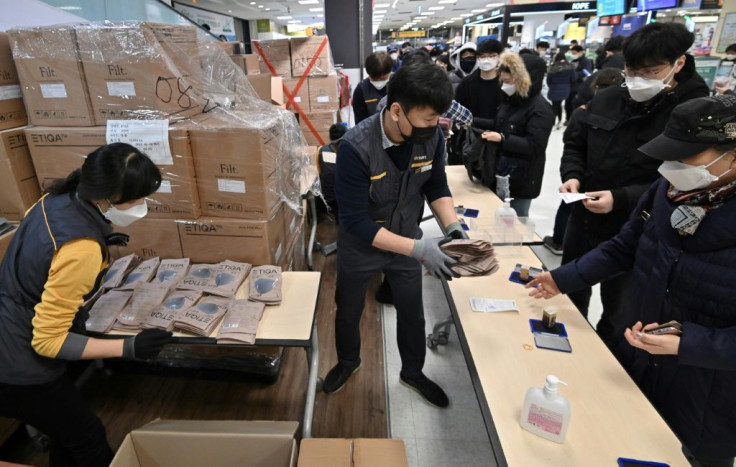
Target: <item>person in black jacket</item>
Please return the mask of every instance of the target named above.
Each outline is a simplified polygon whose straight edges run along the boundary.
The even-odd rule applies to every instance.
[[[736,270],[733,266],[736,262],[736,125],[733,121],[736,96],[717,96],[690,100],[674,108],[662,134],[640,148],[641,152],[652,158],[662,175],[641,198],[622,230],[614,238],[577,260],[536,278],[530,285],[538,287],[531,295],[545,298],[583,288],[629,270],[633,276],[627,287],[617,326],[615,352],[629,373],[682,442],[685,455],[694,467],[733,467],[736,454],[736,396]],[[650,335],[647,331],[672,319],[681,324],[682,335]]]
[[[611,68],[619,69],[623,70],[625,65],[625,60],[622,54],[622,50],[625,39],[623,36],[614,36],[608,40],[603,48],[606,56],[600,62],[596,59],[596,72],[586,78],[578,89],[578,95],[573,101],[573,105],[576,107],[584,104],[593,98],[594,91],[592,85],[594,79],[601,70]]]
[[[691,99],[707,96],[709,91],[703,79],[696,73],[693,56],[685,54],[694,41],[694,35],[687,31],[683,25],[672,23],[654,23],[641,28],[629,37],[623,46],[626,63],[626,83],[621,86],[613,86],[597,93],[587,107],[585,118],[569,125],[563,139],[565,145],[561,165],[562,191],[583,192],[594,198],[574,205],[564,240],[563,264],[573,261],[615,235],[627,220],[638,199],[658,176],[658,162],[640,153],[637,148],[661,133],[670,114],[676,105]],[[601,297],[603,304],[603,315],[596,330],[607,344],[611,341],[612,321],[620,305],[620,296],[627,279],[625,274],[601,282]],[[591,288],[570,294],[570,298],[586,318],[592,290]]]
[[[383,52],[377,52],[369,55],[365,61],[365,67],[369,77],[361,81],[356,88],[353,95],[353,109],[355,117],[355,124],[359,123],[363,120],[376,113],[378,103],[386,94],[386,86],[388,82],[394,62],[389,55]]]
[[[573,84],[576,80],[576,67],[567,61],[564,53],[558,52],[555,57],[553,65],[549,67],[547,77],[548,93],[547,97],[552,103],[553,110],[558,122],[556,129],[562,128],[564,122],[570,119],[571,111],[567,113],[564,120],[562,116],[563,100],[567,103],[570,99]]]
[[[496,40],[488,39],[478,44],[476,53],[478,68],[462,80],[455,91],[455,100],[472,112],[474,118],[473,125],[482,129],[491,129],[500,103],[500,87],[498,77],[498,68],[499,58],[503,51],[503,45]]]
[[[592,74],[593,68],[593,64],[592,60],[586,57],[583,47],[576,45],[571,48],[570,54],[572,58],[572,62],[576,67],[576,78],[572,85],[571,92],[569,98],[565,100],[565,110],[568,121],[575,107],[573,103],[580,88],[585,79]]]
[[[511,205],[520,217],[528,217],[531,201],[540,194],[544,170],[547,143],[554,123],[554,116],[550,104],[540,95],[546,67],[543,59],[534,54],[519,55],[506,52],[501,57],[499,68],[503,94],[502,101],[494,123],[494,130],[483,133],[483,139],[501,144],[501,156],[497,169],[498,175],[510,175],[510,194],[513,199]]]

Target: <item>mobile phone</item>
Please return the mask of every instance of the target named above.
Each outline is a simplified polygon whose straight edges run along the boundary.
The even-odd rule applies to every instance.
[[[682,335],[682,325],[678,322],[673,320],[667,323],[665,323],[654,328],[645,331],[646,334],[655,335]]]
[[[478,209],[474,209],[468,208],[464,210],[464,216],[467,217],[473,218],[477,218],[479,214],[479,210]]]
[[[567,337],[557,336],[539,333],[535,333],[534,336],[535,345],[539,348],[567,352],[572,352],[571,346]]]
[[[555,326],[550,328],[546,327],[542,321],[534,319],[529,319],[530,325],[532,333],[538,333],[557,336],[566,337],[567,333],[564,324],[556,321]]]
[[[635,459],[625,458],[618,458],[618,463],[619,467],[638,467],[642,466],[659,467],[669,467],[669,464],[657,462],[639,460]]]

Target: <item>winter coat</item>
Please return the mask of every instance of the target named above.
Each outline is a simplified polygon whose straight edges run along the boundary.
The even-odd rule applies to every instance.
[[[460,64],[462,52],[469,50],[475,51],[477,47],[474,42],[467,42],[450,54],[450,64],[455,69],[449,72],[450,81],[455,89],[463,79],[478,69],[477,60],[474,68],[468,73],[466,73],[461,69]]]
[[[736,424],[733,420],[736,409],[736,284],[736,197],[706,215],[694,235],[682,237],[671,227],[670,218],[677,205],[667,198],[668,182],[660,178],[643,196],[620,233],[583,257],[551,272],[563,294],[582,289],[626,271],[631,271],[631,279],[623,296],[617,324],[620,341],[616,348],[617,355],[631,375],[686,447],[699,458],[726,459],[736,457]],[[684,325],[677,355],[652,355],[629,345],[623,337],[624,328],[635,324],[664,323],[674,319]]]
[[[688,55],[685,66],[675,77],[678,83],[675,88],[656,96],[648,106],[632,100],[626,87],[612,86],[597,92],[588,105],[585,116],[569,124],[563,136],[564,147],[560,170],[563,183],[571,179],[578,179],[581,183],[581,192],[611,190],[614,200],[613,211],[607,214],[595,214],[585,209],[581,203],[576,203],[572,211],[572,220],[582,224],[582,230],[604,236],[613,236],[620,230],[640,197],[659,176],[657,170],[661,162],[643,155],[638,148],[661,133],[674,107],[688,100],[707,96],[709,91],[704,81],[695,71],[694,58]]]
[[[571,93],[577,93],[586,78],[585,69],[591,74],[593,69],[593,64],[592,60],[584,56],[581,57],[572,61],[572,62],[576,67],[576,79],[573,83]]]
[[[475,116],[481,114],[481,108],[487,108],[488,102],[480,102],[478,89],[482,79],[480,76],[480,70],[478,69],[462,80],[455,90],[455,100],[466,108]],[[492,128],[492,122],[488,122],[488,119],[483,119],[474,117],[474,125],[480,128]],[[498,90],[499,99],[501,94],[500,84]]]
[[[547,85],[549,89],[547,96],[550,101],[564,101],[570,96],[573,84],[576,80],[577,76],[574,65],[566,62],[559,62],[551,66],[548,71],[547,78]]]
[[[547,144],[555,119],[551,106],[540,94],[546,69],[546,65],[540,57],[531,54],[519,55],[512,53],[503,53],[500,59],[500,66],[509,66],[518,92],[510,97],[503,95],[493,128],[504,136],[500,160],[496,171],[501,175],[511,174],[511,197],[523,199],[532,199],[539,196],[543,178]]]
[[[613,68],[617,68],[624,69],[625,63],[623,55],[619,53],[619,54],[614,53],[603,60],[600,66],[600,69]]]

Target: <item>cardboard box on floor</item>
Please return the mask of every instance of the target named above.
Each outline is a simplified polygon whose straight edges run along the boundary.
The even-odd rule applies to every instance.
[[[110,465],[112,467],[149,467],[160,466],[199,467],[203,465],[218,466],[260,467],[296,467],[297,447],[294,437],[299,425],[297,422],[257,421],[232,421],[158,420],[133,431],[127,435]]]
[[[408,463],[404,441],[396,439],[322,439],[312,438],[301,440],[298,467],[408,467]]]
[[[23,126],[27,124],[27,117],[25,108],[22,97],[22,93],[19,82],[17,70],[14,64],[8,36],[6,33],[0,33],[0,130]]]
[[[11,30],[8,32],[29,121],[35,125],[62,126],[93,126],[94,122],[87,86],[78,53],[74,30],[69,26]]]
[[[45,187],[54,180],[65,177],[74,170],[81,167],[87,155],[106,143],[106,127],[72,127],[64,128],[42,127],[32,127],[25,129],[38,180]],[[174,219],[182,217],[195,218],[200,215],[199,197],[195,177],[194,164],[187,129],[171,126],[169,132],[169,142],[173,164],[158,164],[162,174],[162,184],[159,190],[148,198],[149,217]]]
[[[203,95],[201,65],[196,31],[194,27],[146,22],[106,25],[81,25],[75,27],[80,56],[92,102],[95,125],[105,125],[108,119],[140,119],[165,118],[176,120],[202,113],[206,101]]]
[[[296,90],[297,86],[301,80],[297,78],[283,79],[283,85],[294,98],[291,104],[290,99],[286,94],[284,97],[284,101],[287,105],[287,110],[294,110],[297,108],[292,104],[294,103],[298,104],[301,109],[307,113],[310,109],[310,103],[308,83],[306,79],[302,82],[296,95],[294,95],[294,91]]]
[[[246,75],[257,75],[261,74],[258,55],[254,54],[238,54],[230,56],[231,60],[235,63],[238,68],[242,69]]]
[[[191,221],[177,221],[183,256],[190,258],[193,263],[213,263],[222,261],[226,259],[258,265],[279,264],[286,251],[290,237],[286,236],[284,230],[284,209],[282,204],[270,220],[251,220],[220,218],[202,218]]]
[[[248,75],[247,78],[250,83],[253,87],[257,95],[263,100],[276,105],[280,105],[284,104],[283,82],[282,76],[274,77],[269,74],[258,74],[254,75]]]
[[[292,76],[290,48],[288,39],[278,39],[274,40],[253,41],[253,48],[257,53],[260,59],[259,64],[261,74],[272,74],[271,67],[275,71],[275,75],[287,78]]]
[[[222,49],[225,53],[229,55],[233,55],[240,54],[243,49],[241,42],[237,41],[227,41],[229,42],[221,41],[214,41],[213,44],[218,47]]]
[[[10,220],[20,220],[24,217],[25,213],[40,197],[41,193],[23,128],[0,131],[0,217],[4,217]]]
[[[163,259],[176,259],[184,257],[178,229],[177,221],[168,219],[156,219],[147,217],[136,222],[126,227],[115,227],[116,232],[124,233],[130,236],[130,241],[126,247],[111,247],[112,254],[116,257],[120,257],[134,253],[144,259],[159,257]]]
[[[292,65],[292,72],[294,77],[301,77],[307,70],[310,64],[312,65],[309,71],[309,76],[326,76],[333,72],[334,68],[331,61],[331,54],[328,36],[312,36],[310,37],[295,37],[290,40],[290,46]]]
[[[280,203],[280,181],[278,164],[280,145],[284,137],[280,120],[264,114],[253,117],[248,113],[231,112],[226,115],[211,114],[191,126],[189,132],[197,177],[197,182],[203,215],[258,220],[269,220]],[[262,116],[266,116],[265,120],[257,121]]]
[[[330,127],[336,122],[336,112],[334,111],[327,111],[305,112],[306,120],[300,115],[300,126],[308,145],[320,147],[319,146],[330,143],[329,132]],[[307,119],[314,129],[321,138],[322,142],[319,141],[307,122]]]
[[[338,77],[334,76],[326,76],[328,77],[309,78],[309,91],[310,111],[334,111],[338,109],[339,105]]]

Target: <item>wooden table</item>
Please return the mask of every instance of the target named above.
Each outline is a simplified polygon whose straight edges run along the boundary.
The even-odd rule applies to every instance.
[[[321,272],[293,271],[282,272],[282,301],[279,305],[267,306],[259,325],[254,346],[288,346],[305,348],[307,355],[308,375],[308,383],[302,430],[304,439],[311,437],[314,406],[318,384],[318,373],[319,351],[316,321],[316,308],[321,279]],[[216,345],[216,337],[222,325],[222,321],[208,337],[197,336],[191,333],[178,331],[173,334],[177,343]],[[105,338],[126,337],[135,333],[114,330],[104,335]],[[249,284],[248,278],[236,293],[236,298],[246,298]]]
[[[672,466],[688,466],[681,452],[681,444],[660,416],[599,338],[591,326],[565,295],[549,300],[533,300],[523,286],[509,282],[508,277],[517,262],[540,267],[540,261],[529,247],[521,247],[521,256],[499,256],[501,269],[493,276],[455,279],[443,285],[498,465],[529,466],[615,466],[619,457],[664,462]],[[570,385],[559,389],[570,401],[572,417],[565,443],[561,445],[538,437],[522,429],[519,422],[524,396],[530,386],[542,387],[547,374],[554,374]],[[463,167],[447,167],[448,180],[455,204],[480,209],[480,217],[492,216],[501,202],[489,189],[470,183]],[[559,321],[565,324],[573,351],[566,353],[535,348],[528,319],[540,319],[545,306],[557,307]],[[477,313],[470,310],[470,296],[516,300],[521,311],[493,314]]]

